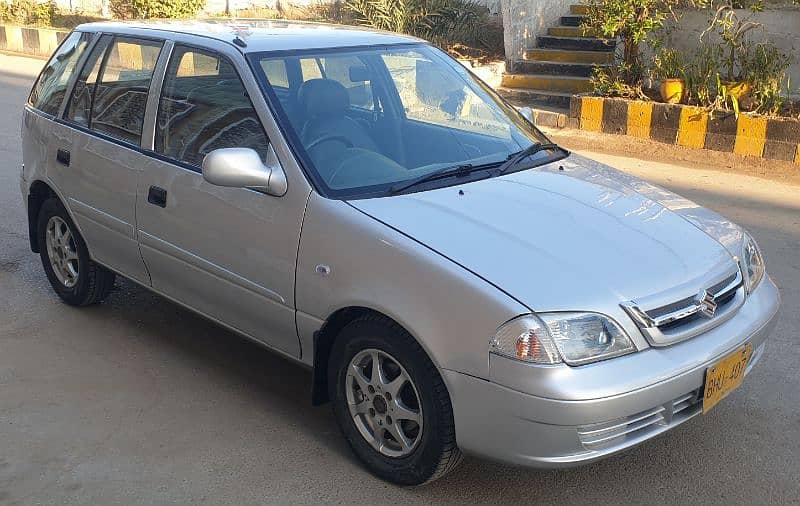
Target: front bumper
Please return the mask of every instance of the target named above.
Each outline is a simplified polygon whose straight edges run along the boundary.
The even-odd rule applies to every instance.
[[[651,348],[626,356],[580,367],[558,366],[543,367],[494,356],[490,360],[491,381],[448,370],[441,371],[452,398],[458,445],[464,452],[508,463],[534,467],[562,467],[591,462],[623,450],[666,431],[702,412],[702,390],[706,368],[745,343],[751,342],[754,352],[745,374],[750,372],[763,354],[766,338],[773,329],[780,301],[778,290],[769,278],[765,278],[733,318],[713,329],[687,341],[663,348]]]

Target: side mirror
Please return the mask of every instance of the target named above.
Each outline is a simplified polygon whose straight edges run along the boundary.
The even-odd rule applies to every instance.
[[[266,166],[255,150],[248,148],[223,148],[212,151],[205,156],[202,163],[202,173],[205,180],[210,183],[217,186],[254,189],[275,196],[283,196],[287,190],[287,181],[286,176],[277,159],[272,146],[269,146],[268,159]]]
[[[533,111],[530,107],[524,106],[522,107],[517,107],[517,109],[523,117],[525,117],[529,122],[533,124],[534,122]]]

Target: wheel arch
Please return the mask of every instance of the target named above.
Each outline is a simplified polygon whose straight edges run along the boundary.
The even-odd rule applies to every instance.
[[[365,306],[347,306],[334,311],[325,321],[318,331],[313,334],[312,393],[312,405],[317,406],[329,402],[328,387],[328,371],[330,355],[334,344],[342,329],[351,322],[366,315],[374,315],[390,321],[404,330],[417,342],[431,361],[436,365],[435,361],[428,350],[412,332],[395,318],[381,311]]]

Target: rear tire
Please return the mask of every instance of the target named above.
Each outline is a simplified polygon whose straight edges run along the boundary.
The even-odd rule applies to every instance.
[[[57,198],[50,198],[43,203],[38,216],[37,234],[41,260],[46,274],[56,294],[66,303],[75,306],[85,306],[97,303],[105,299],[114,286],[115,274],[91,260],[85,243],[62,203]]]
[[[462,455],[456,444],[455,427],[450,397],[438,370],[418,343],[401,327],[387,318],[377,315],[367,315],[354,320],[343,328],[334,344],[329,364],[329,392],[335,416],[344,436],[354,453],[370,472],[387,481],[400,485],[417,486],[433,481],[454,470],[462,460]],[[379,377],[374,374],[373,363],[378,363],[382,373]],[[363,373],[357,379],[354,370]]]

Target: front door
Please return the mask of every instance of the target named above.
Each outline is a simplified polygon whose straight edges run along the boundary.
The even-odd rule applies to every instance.
[[[303,212],[308,193],[298,186],[282,197],[274,197],[252,190],[214,186],[204,180],[201,171],[202,159],[212,150],[229,147],[245,147],[255,149],[265,159],[276,157],[250,97],[258,94],[257,87],[246,88],[233,62],[224,55],[176,44],[166,69],[156,121],[153,146],[154,155],[149,158],[139,182],[137,210],[138,232],[142,254],[151,276],[154,289],[225,325],[293,356],[300,356],[294,316],[294,282],[296,258]]]

